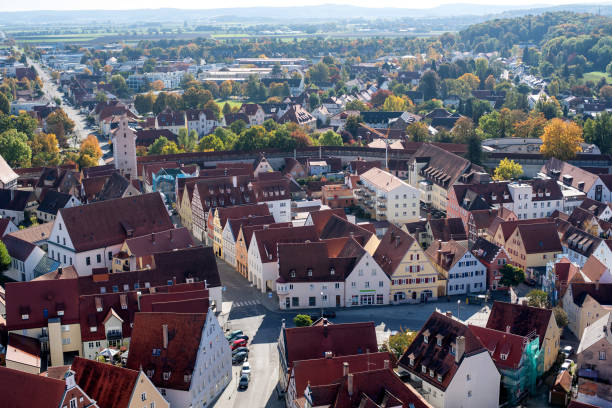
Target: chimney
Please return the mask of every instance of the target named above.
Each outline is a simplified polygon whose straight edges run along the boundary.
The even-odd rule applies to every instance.
[[[510,333],[510,329],[511,327],[512,326],[508,325],[507,324],[505,332],[508,333]]]
[[[347,378],[348,380],[348,392],[349,396],[352,396],[353,394],[353,374],[348,374]]]
[[[458,336],[456,339],[456,345],[455,362],[459,364],[462,358],[465,351],[465,337],[463,336]]]
[[[58,277],[62,276],[63,270],[63,268],[62,267],[58,267],[57,271],[57,275]]]
[[[384,369],[388,369],[390,368],[390,364],[389,360],[384,360]]]
[[[163,324],[162,326],[163,330],[163,348],[166,349],[167,349],[168,345],[168,326],[167,324]]]
[[[452,318],[452,312],[450,311],[446,311],[445,315],[450,318]]]
[[[343,376],[347,376],[349,373],[349,363],[347,362],[343,362]]]

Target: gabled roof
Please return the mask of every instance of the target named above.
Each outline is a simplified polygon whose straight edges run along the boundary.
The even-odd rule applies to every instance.
[[[468,160],[461,157],[432,144],[424,143],[419,148],[413,155],[413,159],[418,161],[425,160],[427,163],[421,171],[421,173],[426,179],[447,189],[454,184],[461,174],[465,173],[468,169],[473,169],[482,170],[479,166],[471,164]]]
[[[399,228],[392,224],[391,223],[385,234],[382,238],[373,256],[374,259],[388,276],[392,276],[406,253],[416,241],[414,237],[406,233]]]
[[[583,303],[586,299],[588,295],[601,305],[612,305],[612,283],[571,283],[570,286],[574,303],[580,307],[582,307]],[[8,306],[8,297],[7,299],[7,308]]]
[[[346,214],[343,209],[330,209],[326,210],[310,211],[309,216],[315,228],[318,236],[320,235],[331,217],[334,215],[346,220]]]
[[[352,223],[346,219],[333,214],[326,223],[325,226],[319,235],[319,239],[328,239],[344,237],[361,237],[366,243],[374,234],[373,232],[361,226]]]
[[[175,249],[182,249],[192,247],[194,244],[191,234],[184,226],[183,228],[171,229],[125,240],[125,244],[129,249],[132,255],[139,257],[150,255],[154,253],[171,251]]]
[[[311,242],[307,241],[302,243],[278,243],[279,282],[308,282],[343,281],[351,271],[355,263],[355,258],[350,257],[344,258],[333,258],[329,256],[326,242]]]
[[[130,185],[130,181],[128,180],[118,172],[114,172],[111,176],[107,178],[102,188],[96,197],[96,201],[101,201],[120,198],[122,197],[126,190]]]
[[[495,260],[498,255],[503,249],[491,242],[481,237],[479,237],[473,245],[471,249],[471,253],[478,259],[487,263],[490,264]]]
[[[410,186],[399,178],[377,167],[373,167],[360,175],[361,180],[373,185],[379,190],[386,192],[389,192],[399,187]]]
[[[150,193],[141,195],[93,203],[76,207],[60,209],[59,213],[65,225],[76,252],[80,252],[104,247],[123,242],[127,238],[141,236],[147,234],[172,229],[173,225],[159,193]]]
[[[7,235],[10,235],[21,240],[37,245],[44,242],[48,240],[53,227],[54,222],[47,222],[49,223],[40,224],[26,228],[21,230],[15,231]]]
[[[240,219],[246,217],[254,217],[269,216],[270,214],[268,205],[261,203],[263,204],[259,204],[239,205],[228,207],[218,207],[217,212],[222,229],[229,218]]]
[[[598,282],[603,274],[612,267],[612,266],[606,266],[595,257],[596,256],[590,255],[582,268],[582,272],[589,278],[591,282]]]
[[[194,371],[198,352],[199,352],[202,333],[206,320],[207,314],[179,313],[141,313],[136,314],[130,345],[127,367],[134,370],[142,369],[147,374],[152,370],[151,380],[156,387],[187,391],[190,389],[191,380],[185,381],[187,375],[191,376]],[[163,347],[163,325],[167,325],[168,337],[167,349]],[[163,372],[170,372],[169,380],[165,380],[163,376]],[[153,353],[154,349],[159,350],[159,353]]]
[[[163,136],[170,141],[177,143],[178,141],[177,135],[176,135],[167,129],[143,129],[135,132],[136,136],[136,146],[141,146],[148,147],[155,142],[158,138]]]
[[[87,359],[76,356],[70,368],[75,372],[75,379],[78,386],[89,396],[94,399],[100,408],[128,408],[139,375],[139,371],[137,371]],[[140,396],[134,396],[136,399]]]
[[[434,311],[419,332],[400,360],[399,365],[424,381],[432,384],[437,388],[444,390],[448,387],[464,358],[487,350],[474,334],[464,323],[450,316]],[[465,347],[464,354],[459,362],[456,361],[456,356],[451,353],[451,345],[456,344],[458,337],[465,337]],[[427,373],[422,373],[421,366],[426,366]],[[429,377],[429,370],[434,370],[434,377]],[[436,343],[439,335],[441,346]],[[412,357],[414,364],[409,364]],[[437,380],[440,374],[442,381]],[[425,343],[425,333],[428,339]]]
[[[32,191],[17,190],[11,189],[0,189],[0,209],[15,211],[24,211],[28,203],[35,200],[34,195]]]
[[[307,240],[313,241],[317,239],[316,233],[313,226],[303,226],[301,227],[267,228],[254,230],[251,241],[257,241],[257,246],[262,263],[276,262],[278,253],[278,243],[303,242]]]
[[[98,294],[92,295],[81,295],[79,298],[79,310],[81,337],[83,341],[88,341],[101,340],[106,338],[106,332],[104,324],[109,314],[114,315],[122,320],[122,336],[128,339],[132,330],[131,323],[133,323],[135,314],[139,309],[137,293],[134,291],[124,292]],[[90,330],[95,326],[95,331]]]
[[[563,180],[563,176],[567,176],[571,177],[571,187],[578,188],[580,183],[584,183],[584,187],[580,190],[586,193],[589,191],[597,180],[599,176],[553,157],[548,160],[541,168],[540,172],[545,174],[555,179]]]
[[[206,281],[207,287],[216,287],[221,286],[221,282],[214,253],[211,247],[196,246],[191,248],[155,253],[153,257],[153,268],[163,271],[174,271],[174,276],[178,276],[183,275],[182,283],[186,277],[197,277],[197,281]]]
[[[452,240],[458,241],[467,240],[467,235],[461,218],[447,218],[433,219],[433,218],[428,221],[433,240],[441,240],[442,242],[446,242]]]
[[[497,216],[498,212],[497,210],[487,209],[481,210],[473,210],[470,215],[476,229],[489,229],[493,222]]]
[[[156,292],[148,294],[143,294],[139,299],[141,312],[159,312],[190,313],[206,313],[209,307],[208,297],[209,293],[202,282],[199,283],[178,285],[174,286],[187,286],[185,291],[169,292]],[[159,310],[171,308],[175,310]]]
[[[542,346],[550,319],[553,313],[551,309],[540,308],[519,304],[515,304],[495,301],[491,310],[486,326],[488,328],[511,333],[521,336],[530,336],[534,331],[539,337],[540,347]]]
[[[556,223],[541,223],[539,224],[521,224],[517,225],[517,228],[527,254],[550,252],[562,252],[562,246],[557,232]]]
[[[239,218],[233,218],[227,219],[227,223],[232,232],[234,239],[237,238],[241,227],[245,226],[268,225],[274,223],[274,217],[271,215],[264,215],[262,216],[250,216]]]
[[[509,182],[504,181],[502,182],[493,182],[484,184],[480,183],[474,184],[456,184],[451,187],[459,205],[463,208],[470,211],[483,210],[489,210],[495,205],[499,206],[503,203],[509,203],[513,202],[508,186]]]
[[[429,248],[425,252],[431,262],[438,265],[447,271],[451,270],[455,265],[468,251],[468,249],[454,240],[451,240],[447,242],[433,241]]]
[[[36,338],[29,337],[14,333],[9,333],[6,354],[6,359],[10,361],[33,367],[40,370],[41,366],[41,342]]]
[[[612,347],[612,313],[609,312],[600,317],[600,318],[586,327],[581,338],[579,346],[576,352],[578,354],[583,352],[602,339],[606,339]]]
[[[290,193],[290,185],[289,180],[284,177],[270,180],[265,180],[261,179],[251,182],[251,186],[254,193],[255,197],[258,202],[264,202],[280,200],[287,200],[291,198]]]
[[[603,239],[594,236],[580,229],[573,226],[570,226],[563,235],[562,239],[563,245],[575,252],[576,252],[587,258],[591,256],[595,250],[601,243]]]
[[[59,407],[63,399],[66,385],[64,381],[11,369],[4,367],[0,367],[0,383],[3,389],[2,398],[3,403],[12,408],[29,408],[33,407],[46,408],[55,408]]]
[[[362,322],[357,323],[329,324],[314,326],[290,328],[284,328],[280,335],[284,336],[285,357],[290,368],[296,360],[306,360],[324,357],[326,352],[331,352],[333,356],[346,356],[366,353],[367,351],[374,352],[378,350],[374,322]]]
[[[16,237],[11,234],[8,234],[2,238],[2,240],[7,249],[10,256],[24,263],[37,246],[31,243]]]
[[[248,187],[251,177],[249,176],[229,176],[225,177],[217,177],[201,180],[196,183],[194,193],[197,191],[203,211],[207,211],[211,208],[219,207],[234,206],[244,204],[252,204],[256,202],[254,194]]]
[[[469,328],[485,347],[486,347],[494,362],[498,367],[515,370],[519,367],[526,345],[534,339],[493,329],[473,325],[469,325]]]
[[[18,176],[8,164],[2,156],[0,154],[0,182],[1,182],[6,185],[7,184],[18,178]]]
[[[71,198],[71,195],[53,190],[47,190],[44,194],[42,201],[37,208],[38,211],[54,215],[56,215],[59,209],[64,208]]]

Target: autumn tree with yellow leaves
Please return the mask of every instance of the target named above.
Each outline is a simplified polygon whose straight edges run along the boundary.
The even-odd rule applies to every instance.
[[[582,136],[582,128],[573,122],[566,121],[556,118],[549,121],[545,127],[541,139],[543,143],[540,148],[540,152],[547,157],[554,157],[560,160],[568,160],[574,158],[576,154],[582,151],[581,143],[585,142]]]

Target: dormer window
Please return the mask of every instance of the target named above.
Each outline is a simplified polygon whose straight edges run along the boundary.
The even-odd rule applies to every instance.
[[[161,349],[155,348],[152,351],[152,356],[160,356],[161,354]]]
[[[333,268],[330,268],[330,275],[334,275],[335,273],[335,268],[331,267]]]
[[[426,373],[427,371],[426,366],[424,365],[422,365],[422,370],[421,368],[422,373]]]
[[[428,343],[428,337],[429,337],[428,335],[424,333],[423,335],[423,339],[424,343]]]
[[[146,371],[146,373],[147,377],[152,378],[154,374],[154,370],[152,369],[150,369]]]
[[[171,373],[170,371],[164,371],[163,374],[163,380],[168,381],[170,379]]]
[[[433,378],[434,376],[434,372],[431,368],[429,371],[429,376]]]
[[[442,382],[442,375],[438,374],[437,376],[437,380],[440,382]]]
[[[290,270],[290,275],[293,279],[294,278],[296,277],[296,273],[294,269]]]
[[[29,314],[22,314],[22,320],[28,320],[29,318]]]
[[[307,274],[310,278],[311,277],[313,272],[312,269],[313,268],[308,268],[307,270]]]
[[[413,366],[414,366],[414,357],[410,357],[409,362],[410,365]]]
[[[97,326],[90,326],[90,332],[97,332]]]
[[[508,354],[500,354],[501,361],[502,360],[504,361],[507,360]]]
[[[185,374],[184,377],[184,381],[185,383],[189,383],[191,381],[192,375],[190,374]]]
[[[453,355],[457,354],[456,353],[456,349],[455,344],[452,344],[451,346],[450,353]]]
[[[442,346],[442,337],[443,336],[439,335],[437,337],[437,343],[436,341],[437,346]]]

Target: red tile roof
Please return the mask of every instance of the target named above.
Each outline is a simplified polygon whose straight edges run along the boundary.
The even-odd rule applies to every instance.
[[[197,354],[200,349],[201,334],[206,320],[206,314],[148,313],[137,313],[132,334],[127,367],[133,369],[142,369],[147,375],[152,369],[153,373],[150,378],[156,387],[188,391],[190,387],[190,381],[185,382],[185,375],[191,375],[195,367]],[[163,325],[167,325],[168,335],[168,348],[163,348]],[[168,380],[163,380],[163,372],[171,372]],[[159,356],[153,354],[154,348],[159,350]]]
[[[467,240],[467,235],[461,218],[443,218],[441,219],[431,219],[428,221],[433,240],[440,240],[444,242],[452,240],[458,241]]]
[[[204,311],[208,311],[208,290],[204,289],[196,290],[180,292],[160,293],[143,294],[140,298],[140,311],[145,312],[162,311],[153,309],[158,308],[165,308],[162,306],[158,306],[164,303],[172,303],[172,306],[177,306],[181,302],[186,302],[194,300],[198,300],[198,303],[186,303],[186,306],[199,306],[207,303]],[[186,313],[195,313],[201,310],[194,310]],[[206,299],[206,302],[201,302],[201,299]]]
[[[496,301],[493,305],[486,326],[488,328],[511,333],[521,336],[528,336],[535,332],[539,337],[540,347],[542,346],[552,313],[551,309],[540,308],[529,306]]]
[[[529,224],[519,224],[517,227],[525,249],[526,253],[530,254],[548,252],[562,252],[562,246],[557,231],[556,223]]]
[[[221,207],[217,209],[217,211],[222,228],[224,227],[227,220],[231,218],[231,219],[235,219],[252,216],[265,216],[270,215],[269,208],[266,204],[251,204],[249,205],[239,205],[228,207]]]
[[[187,228],[183,228],[171,229],[125,240],[125,243],[133,256],[140,257],[160,252],[164,252],[192,247],[194,244],[190,233]]]
[[[61,319],[62,324],[73,324],[79,322],[79,315],[78,296],[79,292],[76,279],[68,279],[64,280],[50,280],[6,283],[6,304],[7,326],[8,330],[17,330],[31,328],[47,327],[48,319],[57,317]],[[24,314],[30,315],[26,321],[21,318]],[[63,311],[63,316],[58,316],[58,311]],[[44,315],[47,310],[47,316]]]
[[[138,294],[134,291],[119,293],[110,293],[91,295],[83,295],[79,297],[80,323],[81,337],[83,341],[92,341],[106,339],[106,332],[104,324],[106,320],[111,313],[117,316],[123,321],[122,326],[122,336],[129,339],[132,328],[131,325],[134,320],[134,315],[139,311],[138,300]],[[95,331],[90,330],[95,326]]]
[[[299,227],[267,228],[253,231],[251,242],[256,241],[262,263],[273,262],[277,262],[278,250],[278,243],[292,243],[303,242],[307,240],[315,241],[317,239],[314,226],[303,226]]]
[[[0,382],[2,390],[2,405],[11,408],[55,408],[59,407],[63,399],[65,388],[65,383],[64,381],[24,372],[3,367],[0,367]]]
[[[401,358],[399,364],[403,368],[439,389],[446,390],[460,366],[463,357],[477,354],[487,350],[480,341],[463,322],[441,313],[434,311],[423,326],[412,343]],[[462,336],[465,338],[465,350],[462,358],[457,364],[455,355],[451,353],[451,344],[456,344],[457,338]],[[437,337],[441,335],[441,346],[437,346]],[[429,377],[429,370],[434,370],[434,377]],[[422,373],[422,365],[426,367],[428,373]],[[428,341],[423,340],[425,332],[428,337]],[[409,364],[412,357],[414,361],[414,365]],[[438,374],[443,380],[438,380]]]
[[[279,282],[317,282],[326,281],[333,282],[344,281],[346,277],[350,274],[355,263],[355,257],[333,258],[329,256],[326,242],[303,242],[299,243],[278,243],[278,250],[279,274]]]
[[[464,246],[453,240],[446,242],[433,241],[429,248],[425,252],[430,261],[448,271],[453,268],[458,261],[463,257],[468,250]]]
[[[167,230],[174,227],[159,193],[150,193],[141,195],[105,201],[59,210],[59,214],[64,222],[68,233],[76,251],[80,252],[99,248],[121,243],[128,238]]]
[[[516,370],[519,366],[526,346],[525,341],[534,340],[525,337],[493,329],[473,325],[469,325],[469,328],[472,332],[488,350],[495,364],[500,368]],[[505,354],[505,358],[500,357]]]
[[[392,276],[406,253],[416,241],[415,238],[394,225],[391,224],[379,244],[373,256],[376,261],[388,276]]]
[[[285,357],[290,367],[294,361],[325,357],[325,352],[331,351],[333,356],[345,356],[366,353],[367,351],[374,352],[378,349],[374,322],[361,322],[359,323],[329,324],[325,325],[284,329],[283,333],[285,348]]]
[[[328,210],[311,211],[309,215],[316,229],[317,236],[321,236],[320,235],[330,218],[334,215],[346,220],[347,219],[346,214],[343,209],[330,209]]]
[[[76,356],[73,362],[71,368],[75,373],[75,379],[78,386],[89,396],[94,399],[100,408],[128,408],[140,371],[137,371],[91,360]]]

